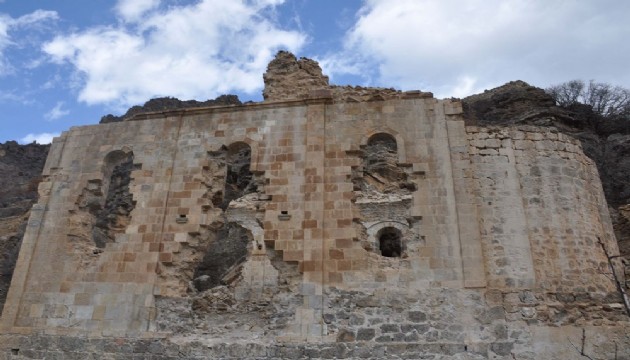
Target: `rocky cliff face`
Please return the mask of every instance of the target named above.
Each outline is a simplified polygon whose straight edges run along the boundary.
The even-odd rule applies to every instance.
[[[13,141],[0,144],[0,315],[2,310],[24,232],[31,207],[37,200],[37,190],[41,177],[40,177],[50,145],[40,145],[36,144],[20,145]]]
[[[116,116],[109,114],[101,118],[100,123],[109,123],[129,120],[138,114],[152,112],[191,108],[216,106],[237,105],[241,105],[242,103],[236,95],[222,95],[214,99],[204,101],[188,100],[183,101],[176,98],[169,97],[155,98],[148,101],[142,106],[137,105],[130,108],[124,115]]]
[[[560,131],[580,140],[585,154],[596,162],[610,210],[621,253],[630,262],[630,121],[626,119],[606,119],[593,112],[590,107],[583,105],[576,105],[569,108],[563,108],[556,106],[553,99],[541,89],[529,85],[522,81],[514,81],[494,89],[462,99],[466,124],[475,126],[527,124],[541,126],[555,127]]]

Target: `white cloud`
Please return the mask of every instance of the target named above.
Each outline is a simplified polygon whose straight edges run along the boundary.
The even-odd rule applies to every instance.
[[[151,10],[157,8],[160,4],[161,0],[119,0],[115,8],[120,17],[126,21],[131,22],[139,20],[142,15]]]
[[[8,90],[0,89],[0,103],[7,102],[18,103],[24,106],[32,106],[35,102],[32,97],[30,97],[28,93],[21,92],[17,92],[13,90]]]
[[[10,38],[8,32],[11,18],[0,14],[0,76],[8,72],[10,65],[4,55],[4,51],[7,46],[11,43]]]
[[[283,1],[278,0],[235,1],[201,0],[192,5],[171,7],[164,11],[148,12],[132,26],[123,23],[113,27],[100,27],[57,37],[43,46],[43,50],[57,63],[71,63],[84,81],[79,93],[79,100],[89,103],[112,103],[119,106],[127,106],[143,102],[154,96],[173,96],[186,99],[194,98],[201,99],[211,98],[223,93],[238,91],[252,93],[262,88],[262,74],[276,51],[280,49],[297,50],[305,43],[305,36],[298,32],[282,30],[264,15]]]
[[[51,143],[54,137],[57,137],[61,134],[57,133],[29,133],[29,134],[19,140],[19,143],[24,144],[28,144],[34,142],[41,144],[47,144]]]
[[[60,118],[69,114],[71,112],[68,110],[63,109],[64,104],[63,100],[56,103],[56,104],[51,110],[44,114],[44,118],[49,121],[52,121]]]
[[[58,16],[55,11],[37,10],[33,12],[22,16],[18,18],[13,18],[7,15],[0,13],[0,76],[7,74],[13,69],[13,65],[8,60],[5,53],[7,48],[15,43],[11,36],[11,32],[17,30],[27,28],[37,28],[42,24],[52,20],[57,20]]]
[[[60,74],[57,73],[48,78],[48,80],[41,85],[40,88],[41,89],[45,90],[52,89],[60,83],[62,82],[62,78]]]
[[[329,75],[334,83],[334,77],[336,73],[342,74],[359,75],[367,76],[365,69],[369,65],[364,61],[357,57],[335,56],[328,56],[330,57],[317,58],[315,59],[320,65],[324,74]]]
[[[455,97],[465,97],[469,95],[480,91],[479,90],[474,87],[477,83],[477,79],[469,76],[463,76],[458,78],[452,88],[450,96]]]
[[[52,11],[39,9],[33,12],[22,16],[14,20],[12,25],[17,27],[30,26],[42,23],[42,22],[50,20],[58,20],[58,15],[56,11]]]
[[[346,62],[368,63],[363,72],[369,72],[371,67],[376,67],[377,85],[401,87],[407,89],[417,88],[434,92],[440,96],[462,96],[517,79],[521,79],[542,86],[575,78],[596,79],[630,87],[630,72],[626,71],[630,59],[630,48],[626,46],[630,33],[630,23],[626,18],[630,11],[630,2],[611,0],[555,1],[541,0],[471,0],[464,2],[457,0],[366,0],[351,30],[346,34],[344,51],[330,57],[327,63],[333,65],[342,59]],[[331,71],[343,73],[345,69],[332,67]]]

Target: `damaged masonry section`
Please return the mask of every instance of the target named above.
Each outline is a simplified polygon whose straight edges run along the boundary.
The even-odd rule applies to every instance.
[[[166,296],[156,297],[157,318],[156,322],[158,330],[179,333],[196,332],[218,336],[235,324],[247,323],[250,331],[246,336],[260,336],[271,333],[277,333],[287,325],[300,301],[294,295],[300,276],[296,266],[285,263],[280,253],[271,248],[265,249],[261,239],[262,231],[261,225],[266,205],[263,179],[250,171],[251,157],[251,147],[245,143],[235,143],[208,153],[208,162],[203,168],[203,183],[206,189],[202,211],[216,221],[200,227],[200,231],[188,234],[186,241],[179,242],[180,248],[171,262],[162,262],[160,269],[160,279],[167,284],[180,283]],[[261,275],[260,282],[253,280]],[[182,318],[181,313],[191,314]]]
[[[362,166],[353,168],[354,203],[359,209],[362,221],[355,223],[363,248],[387,258],[408,257],[407,249],[414,249],[414,245],[420,238],[416,224],[410,213],[412,202],[412,195],[417,189],[417,184],[410,179],[409,168],[399,163],[398,145],[394,136],[387,133],[376,133],[370,137],[359,153]]]
[[[130,191],[130,185],[132,181],[131,174],[134,169],[141,168],[141,164],[134,164],[134,154],[130,151],[117,150],[110,153],[104,158],[101,178],[88,180],[86,186],[77,200],[75,209],[71,210],[68,226],[68,237],[78,254],[82,254],[82,261],[90,262],[89,258],[102,252],[106,245],[116,241],[116,236],[124,233],[131,220],[131,214],[137,204]]]

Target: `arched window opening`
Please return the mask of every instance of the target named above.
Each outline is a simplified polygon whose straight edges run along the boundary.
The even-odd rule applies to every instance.
[[[378,146],[383,148],[390,152],[397,152],[397,143],[395,137],[387,133],[378,133],[371,136],[368,141],[368,147]]]
[[[385,133],[378,133],[369,138],[365,151],[365,161],[364,170],[370,175],[380,177],[381,181],[385,180],[391,182],[404,180],[405,177],[402,171],[398,166],[398,149],[396,140],[392,135]]]
[[[242,142],[238,142],[230,145],[227,150],[226,163],[227,169],[225,183],[225,189],[221,208],[226,209],[230,202],[245,195],[257,191],[256,186],[253,180],[253,176],[250,170],[251,160],[251,147],[246,143]]]
[[[131,213],[136,204],[130,191],[131,175],[134,166],[133,162],[134,156],[132,152],[126,152],[117,150],[108,154],[105,159],[103,171],[105,183],[102,190],[105,197],[102,207],[93,209],[96,221],[92,232],[94,241],[97,247],[101,248],[105,247],[106,243],[114,242],[116,234],[123,233],[130,222],[131,218]]]
[[[380,230],[377,235],[379,246],[380,251],[382,256],[387,257],[401,257],[402,253],[402,233],[397,228],[391,227],[387,227]]]

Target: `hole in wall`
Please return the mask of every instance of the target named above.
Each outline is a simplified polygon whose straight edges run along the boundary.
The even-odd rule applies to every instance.
[[[143,164],[133,163],[134,156],[132,151],[127,152],[120,150],[116,150],[107,154],[104,160],[102,170],[102,178],[89,179],[76,201],[76,208],[68,210],[72,214],[68,224],[68,237],[74,245],[82,247],[80,240],[85,240],[100,249],[105,248],[108,243],[113,243],[117,235],[124,233],[131,220],[131,214],[136,205],[130,186],[132,179],[132,171]],[[93,255],[100,253],[91,249],[81,248]]]
[[[253,179],[253,175],[250,170],[251,158],[251,147],[246,143],[242,142],[238,142],[230,145],[227,149],[226,164],[227,166],[225,182],[225,186],[221,203],[221,208],[225,211],[231,201],[250,193],[256,192],[257,188]],[[213,203],[216,201],[213,198]]]
[[[368,141],[368,146],[373,146],[378,145],[383,146],[392,152],[397,152],[397,146],[396,139],[391,135],[387,133],[377,133],[370,137]]]
[[[291,219],[291,215],[289,215],[288,211],[284,210],[282,210],[278,216],[278,219],[281,221],[287,221]]]
[[[222,226],[217,233],[216,238],[210,245],[205,254],[201,262],[195,270],[193,284],[198,291],[204,291],[223,284],[227,284],[230,281],[225,277],[233,273],[238,273],[238,266],[245,261],[248,251],[248,247],[252,242],[253,236],[249,230],[234,222],[230,222]]]
[[[107,243],[114,242],[116,234],[123,233],[125,229],[131,220],[131,214],[136,204],[130,191],[131,175],[133,168],[142,165],[133,163],[134,157],[133,152],[125,152],[118,150],[110,153],[106,156],[103,173],[107,182],[104,186],[106,196],[103,206],[98,211],[94,211],[96,219],[92,233],[93,239],[97,247],[104,248]]]
[[[368,141],[366,149],[366,163],[365,170],[374,175],[380,176],[384,180],[393,181],[402,180],[402,174],[397,165],[398,157],[397,151],[398,151],[396,140],[392,135],[385,133],[379,133],[372,136]]]
[[[399,164],[398,147],[395,137],[386,133],[378,133],[371,136],[368,140],[366,145],[361,147],[363,150],[361,154],[363,165],[354,169],[361,169],[361,171],[353,171],[352,178],[354,191],[364,191],[384,193],[391,193],[406,194],[417,190],[417,186],[414,182],[409,180],[408,172],[412,169],[407,169],[409,164]]]
[[[382,256],[387,257],[401,257],[402,251],[402,235],[401,231],[393,227],[387,227],[380,230],[377,235],[379,248]]]

